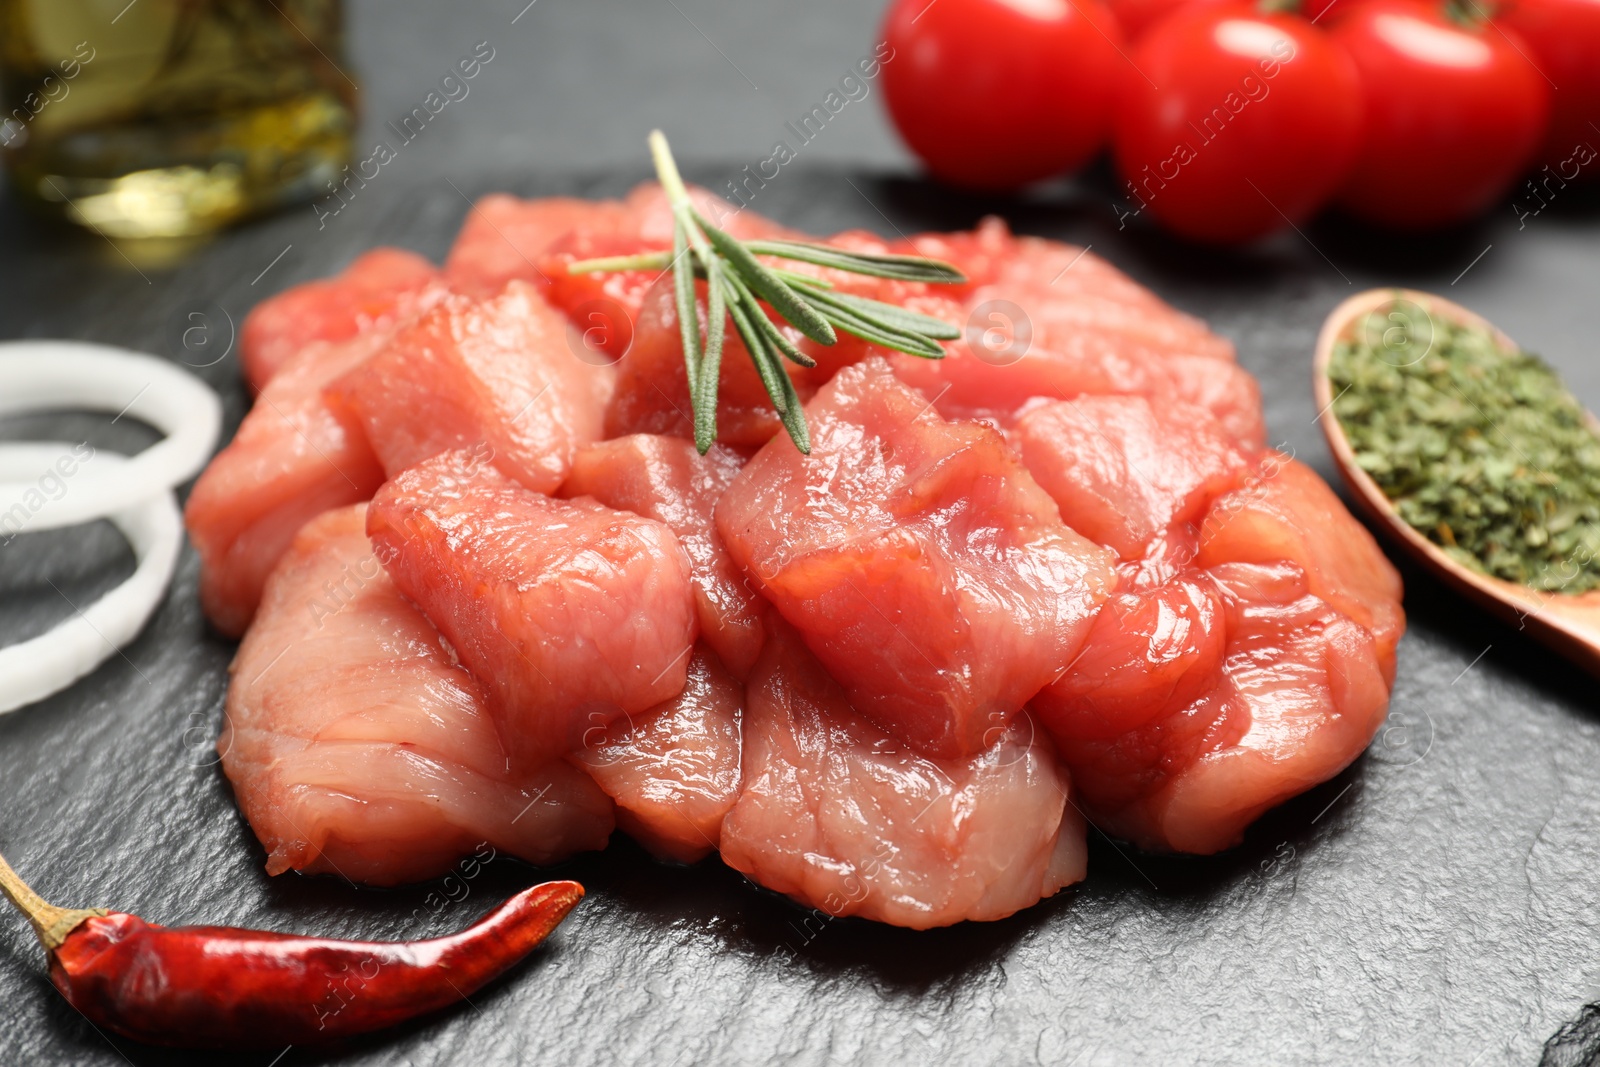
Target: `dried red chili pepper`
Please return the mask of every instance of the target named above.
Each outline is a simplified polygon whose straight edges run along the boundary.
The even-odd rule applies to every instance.
[[[467,997],[516,963],[546,938],[585,893],[580,884],[568,881],[543,883],[515,895],[471,927],[448,937],[408,943],[338,941],[221,927],[161,927],[127,914],[95,909],[66,910],[49,904],[36,895],[0,856],[0,890],[28,917],[48,955],[52,982],[65,998],[94,1024],[149,1044],[203,1048],[246,1048],[312,1044],[380,1029],[448,1006]]]

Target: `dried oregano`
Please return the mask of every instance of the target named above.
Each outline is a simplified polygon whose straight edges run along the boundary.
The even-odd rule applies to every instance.
[[[1590,426],[1585,411],[1552,370],[1534,354],[1501,350],[1488,330],[1451,323],[1399,299],[1359,322],[1350,339],[1335,346],[1329,371],[1335,397],[1333,408],[1361,466],[1383,490],[1402,518],[1460,562],[1480,572],[1545,591],[1576,594],[1600,587],[1600,438]]]

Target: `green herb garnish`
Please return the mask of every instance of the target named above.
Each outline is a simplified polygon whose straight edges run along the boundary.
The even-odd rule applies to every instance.
[[[1461,563],[1481,573],[1543,591],[1578,594],[1600,587],[1600,440],[1582,406],[1548,365],[1531,353],[1501,349],[1490,331],[1433,317],[1406,301],[1401,300],[1359,322],[1351,338],[1334,346],[1329,373],[1335,396],[1332,407],[1363,469],[1373,478],[1405,521]]]
[[[648,135],[652,159],[675,218],[673,251],[570,263],[568,273],[672,269],[697,448],[703,455],[715,440],[717,399],[726,318],[732,320],[791,439],[802,453],[809,453],[809,436],[799,399],[782,360],[808,367],[816,365],[769,316],[767,307],[806,338],[823,345],[835,344],[841,331],[882,347],[934,360],[945,355],[938,341],[959,338],[959,327],[890,304],[832,290],[832,283],[763,263],[758,256],[805,262],[856,274],[927,283],[956,284],[967,280],[959,269],[937,260],[914,256],[862,254],[823,245],[785,241],[739,241],[706,221],[694,208],[663,134],[658,130]],[[696,278],[707,281],[707,329],[702,342],[696,303]]]

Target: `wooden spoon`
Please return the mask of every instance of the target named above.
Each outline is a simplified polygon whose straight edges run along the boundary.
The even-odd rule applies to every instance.
[[[1519,351],[1511,339],[1480,316],[1441,297],[1408,289],[1373,289],[1348,298],[1327,317],[1316,344],[1314,364],[1314,391],[1321,425],[1341,475],[1361,511],[1421,565],[1495,615],[1566,656],[1591,673],[1600,675],[1600,590],[1576,595],[1535,590],[1520,584],[1486,576],[1459,563],[1398,516],[1384,492],[1360,466],[1333,409],[1334,396],[1328,372],[1334,344],[1351,336],[1355,325],[1371,312],[1392,308],[1392,314],[1429,317],[1487,329],[1505,352]],[[1591,425],[1600,426],[1590,415]]]

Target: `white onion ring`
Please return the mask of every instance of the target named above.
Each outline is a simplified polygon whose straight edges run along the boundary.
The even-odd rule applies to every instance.
[[[138,635],[161,600],[170,581],[182,542],[182,524],[176,501],[170,489],[163,487],[137,504],[108,516],[127,538],[139,561],[133,574],[117,587],[44,634],[0,650],[0,713],[9,712],[63,690],[94,669]],[[34,477],[74,450],[72,444],[4,443],[0,445],[0,478]],[[119,478],[140,462],[101,449],[84,465],[95,464],[99,478]]]
[[[0,416],[48,409],[75,409],[118,413],[152,424],[167,436],[123,464],[109,465],[89,477],[75,476],[69,494],[37,504],[37,482],[12,480],[29,476],[24,470],[0,476],[0,517],[21,505],[28,514],[28,529],[48,529],[110,516],[155,498],[195,474],[210,456],[221,427],[221,405],[215,393],[197,377],[159,358],[115,347],[76,341],[16,341],[0,343]],[[36,503],[24,503],[31,492]]]

